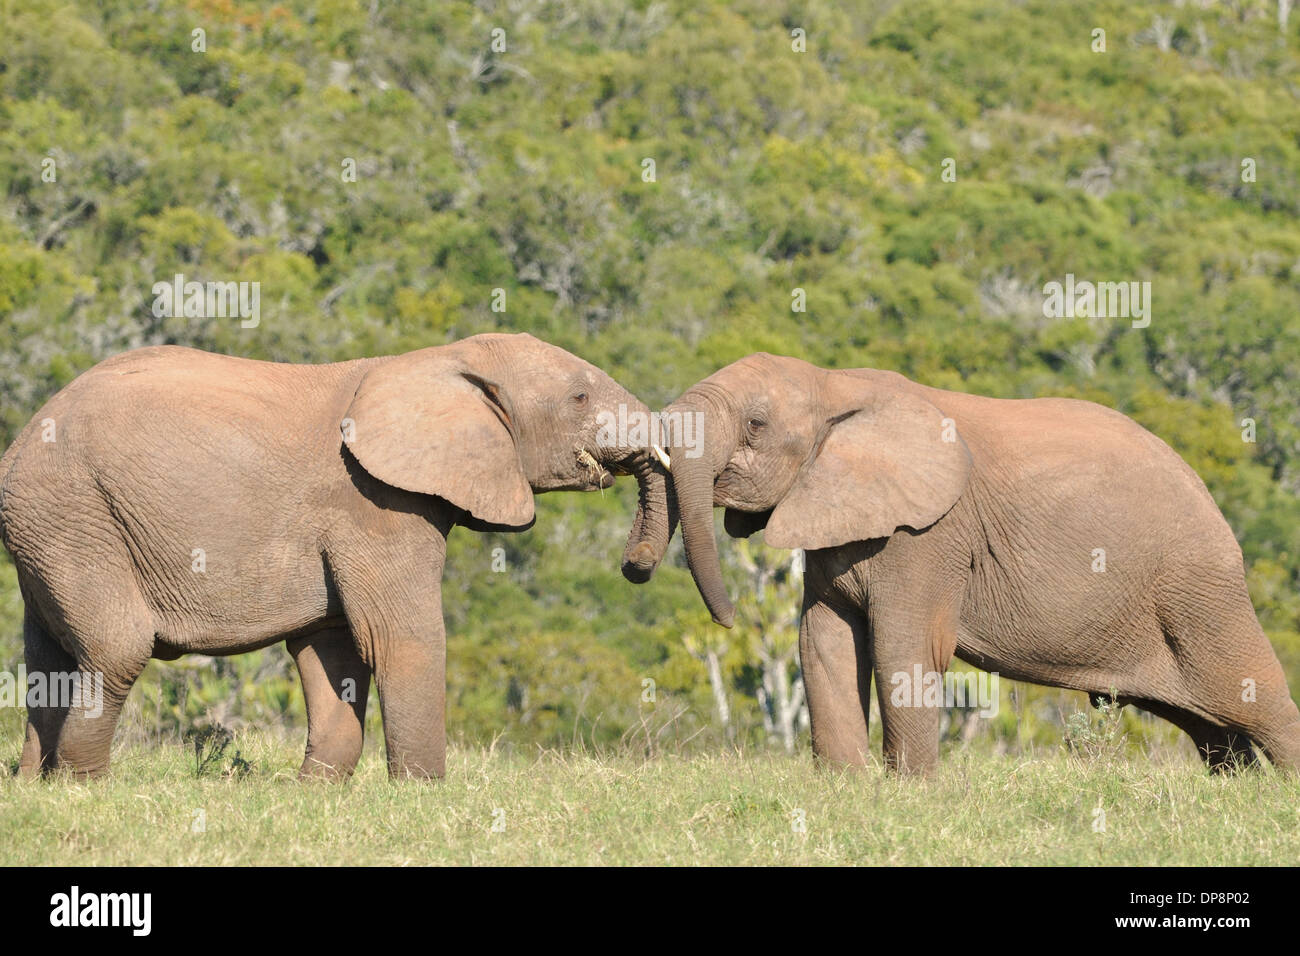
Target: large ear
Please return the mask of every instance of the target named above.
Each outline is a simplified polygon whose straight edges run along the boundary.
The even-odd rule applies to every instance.
[[[345,443],[364,469],[376,479],[407,491],[440,496],[482,522],[513,528],[527,527],[534,519],[534,499],[515,445],[509,408],[499,386],[480,377],[459,361],[426,349],[376,364],[361,380],[342,424]]]
[[[955,427],[935,406],[910,390],[894,385],[866,382],[854,386],[854,402],[827,422],[820,446],[801,470],[789,492],[776,506],[766,528],[765,540],[772,547],[814,549],[833,547],[852,541],[891,536],[900,526],[921,530],[938,520],[952,507],[966,486],[971,468],[970,453]]]

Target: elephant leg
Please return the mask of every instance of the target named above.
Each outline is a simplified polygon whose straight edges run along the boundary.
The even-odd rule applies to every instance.
[[[1181,681],[1188,701],[1182,706],[1211,725],[1241,736],[1259,746],[1274,766],[1283,771],[1300,775],[1300,711],[1292,700],[1281,664],[1259,624],[1243,587],[1198,614],[1189,615],[1167,630],[1167,639],[1175,649]],[[1196,733],[1190,732],[1200,748]]]
[[[874,659],[874,672],[883,733],[883,756],[886,769],[909,774],[923,774],[931,772],[938,764],[941,707],[924,703],[925,681],[934,679],[931,674],[942,674],[918,657],[898,657],[886,655]]]
[[[361,755],[364,736],[364,721],[370,685],[370,670],[359,654],[350,631],[346,628],[335,628],[288,641],[288,648],[295,661],[302,683],[307,713],[308,733],[305,757],[298,777],[331,780],[345,780],[351,775]]]
[[[871,682],[872,675],[866,622],[859,613],[843,610],[806,593],[801,620],[799,642],[801,666],[809,710],[814,755],[819,761],[831,764],[862,766],[866,764],[869,752],[868,738]]]
[[[1280,770],[1293,775],[1300,775],[1300,715],[1292,701],[1290,714],[1282,713],[1258,725],[1250,725],[1250,739],[1260,747],[1273,765]]]
[[[1183,730],[1192,740],[1198,753],[1210,771],[1217,774],[1230,773],[1258,765],[1249,737],[1245,733],[1217,725],[1189,711],[1156,701],[1135,700],[1136,705],[1168,721]]]
[[[416,573],[394,561],[384,566],[386,579],[361,587],[357,570],[345,571],[339,576],[339,594],[361,658],[369,664],[374,675],[380,704],[390,778],[442,778],[445,768],[445,635],[442,616],[439,579],[426,573]]]
[[[123,703],[151,656],[156,636],[152,615],[136,587],[130,567],[123,567],[115,574],[104,573],[96,580],[77,581],[78,587],[68,587],[57,599],[61,617],[70,631],[79,681],[79,692],[72,699],[59,734],[56,755],[56,767],[69,770],[77,777],[93,777],[107,772],[114,733]]]
[[[883,754],[886,768],[904,773],[930,773],[938,764],[941,714],[945,705],[944,676],[956,647],[958,607],[955,599],[943,602],[873,613],[871,621],[871,653],[883,734]],[[930,594],[919,581],[917,594]]]
[[[1230,728],[1219,727],[1197,718],[1191,717],[1195,724],[1184,728],[1192,738],[1198,752],[1211,772],[1217,774],[1228,774],[1257,766],[1258,761],[1252,748],[1250,738],[1245,734]]]
[[[128,668],[117,667],[112,675],[102,671],[83,668],[79,671],[83,698],[68,709],[67,716],[60,733],[57,755],[57,768],[70,770],[75,777],[95,777],[106,773],[109,767],[112,742],[119,715],[130,689],[148,661],[146,656]]]
[[[27,723],[19,770],[21,776],[34,777],[52,769],[55,763],[58,740],[68,709],[67,702],[53,699],[46,693],[33,694],[27,702]],[[37,675],[38,687],[49,688],[52,675],[69,674],[76,670],[76,661],[50,635],[37,618],[32,608],[28,607],[24,612],[23,631],[26,669],[29,679]]]
[[[128,641],[126,646],[112,656],[111,662],[101,665],[85,659],[79,662],[81,693],[69,708],[59,735],[57,750],[57,768],[70,770],[77,777],[93,777],[108,772],[113,738],[120,712],[130,690],[148,662],[150,652],[137,641]]]
[[[388,499],[393,506],[367,517],[361,525],[337,528],[324,543],[324,556],[358,654],[373,673],[378,694],[390,778],[440,779],[445,773],[446,646],[441,597],[441,578],[446,550],[446,538],[459,511],[431,509],[423,497],[402,493]]]
[[[436,634],[427,633],[407,638],[389,638],[376,653],[375,674],[384,727],[389,775],[394,778],[441,778],[445,772],[445,640],[440,616]]]
[[[1254,616],[1252,608],[1247,621],[1239,631],[1243,635],[1238,647],[1246,653],[1212,713],[1233,731],[1257,744],[1275,767],[1290,774],[1300,774],[1300,711],[1291,697],[1281,664]]]

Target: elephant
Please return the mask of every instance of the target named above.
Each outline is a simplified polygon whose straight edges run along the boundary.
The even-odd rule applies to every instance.
[[[730,628],[735,613],[721,574],[712,510],[722,506],[727,534],[744,538],[762,529],[769,546],[805,550],[799,647],[815,757],[831,765],[862,765],[867,761],[870,690],[874,677],[883,733],[883,765],[890,771],[926,773],[938,764],[940,710],[914,693],[897,693],[911,675],[943,675],[953,656],[1011,679],[1078,690],[1140,706],[1186,731],[1212,772],[1254,763],[1253,741],[1281,771],[1300,772],[1300,716],[1277,657],[1256,618],[1245,584],[1242,553],[1231,530],[1199,476],[1170,447],[1122,413],[1089,402],[1060,398],[1003,400],[927,387],[894,372],[868,369],[827,370],[794,358],[756,352],[701,380],[661,413],[671,477],[670,500],[679,510],[687,563],[714,622]],[[673,530],[668,509],[637,518],[649,523],[636,567],[652,567]],[[703,438],[692,455],[671,428],[692,415],[703,415]]]
[[[390,777],[438,778],[445,771],[445,640],[440,591],[448,535],[455,524],[478,530],[524,531],[535,521],[533,493],[608,488],[618,474],[636,476],[645,520],[666,507],[666,474],[645,449],[603,439],[597,424],[618,411],[643,414],[646,407],[596,366],[527,334],[484,334],[403,354],[313,366],[256,361],[174,346],[147,347],[114,356],[80,375],[47,402],[0,460],[0,536],[14,561],[24,605],[23,636],[28,675],[80,675],[80,690],[58,701],[31,699],[19,771],[28,776],[63,767],[80,777],[106,772],[115,724],[129,690],[150,658],[172,660],[183,654],[233,655],[285,641],[302,679],[309,727],[302,777],[347,778],[359,760],[371,673],[377,685]],[[643,555],[663,549],[638,532],[630,544]]]

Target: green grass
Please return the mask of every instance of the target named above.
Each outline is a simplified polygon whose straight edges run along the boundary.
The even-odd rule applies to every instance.
[[[1213,779],[1182,752],[1083,760],[1058,752],[1030,759],[954,750],[929,780],[899,779],[872,768],[862,772],[831,772],[815,768],[810,757],[737,754],[652,758],[546,752],[531,757],[466,747],[453,748],[445,781],[434,785],[389,782],[372,743],[354,779],[346,785],[304,784],[294,779],[301,743],[272,735],[244,734],[234,742],[252,769],[242,778],[195,774],[194,753],[177,744],[121,747],[110,777],[92,782],[0,780],[0,865],[451,864],[659,864],[678,865],[795,864],[1292,865],[1300,855],[1300,783],[1266,771]],[[1105,832],[1093,830],[1097,807],[1105,811]],[[17,740],[5,734],[4,744],[16,756]],[[193,829],[201,809],[204,831]]]

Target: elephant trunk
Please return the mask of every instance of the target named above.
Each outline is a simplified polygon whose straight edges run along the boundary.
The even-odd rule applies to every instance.
[[[668,491],[668,474],[663,464],[647,449],[631,462],[630,469],[638,484],[639,493],[636,517],[624,550],[622,572],[626,579],[634,583],[643,583],[649,580],[664,556],[678,521],[677,508]]]
[[[689,449],[681,439],[685,428],[679,429],[670,446],[673,491],[680,513],[687,563],[697,587],[714,621],[719,625],[730,628],[734,622],[735,610],[722,577],[713,520],[713,485],[722,467],[716,459],[725,463],[734,445],[725,434],[730,417],[716,412],[710,414],[689,404],[679,402],[672,407],[671,412],[681,411],[683,421],[692,415],[694,421],[703,421],[704,426],[695,447]]]

